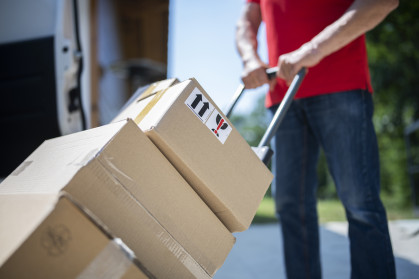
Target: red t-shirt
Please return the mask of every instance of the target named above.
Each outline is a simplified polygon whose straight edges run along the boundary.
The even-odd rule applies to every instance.
[[[266,26],[267,40],[269,56],[269,66],[277,66],[279,56],[297,49],[303,44],[309,41],[322,30],[341,16],[353,2],[352,0],[248,0],[246,1],[260,4],[262,16]],[[372,88],[368,66],[365,35],[362,35],[338,51],[324,58],[319,64],[310,68],[295,98],[302,98],[348,90],[359,89],[366,89],[372,93]],[[288,87],[283,80],[279,79],[273,92],[268,93],[266,99],[266,106],[269,107],[281,101]]]

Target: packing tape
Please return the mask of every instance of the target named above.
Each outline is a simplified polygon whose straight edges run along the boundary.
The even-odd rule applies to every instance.
[[[139,97],[137,101],[138,102],[144,99],[153,94],[154,91],[157,86],[157,83],[154,83],[150,85]]]
[[[152,100],[147,104],[144,108],[134,120],[134,122],[138,125],[144,118],[148,113],[161,98],[169,88],[167,88],[165,89],[160,91],[156,93]]]
[[[130,251],[120,239],[113,239],[77,277],[77,279],[81,279],[104,278],[102,279],[121,278],[125,274],[131,265],[135,257],[132,251]]]
[[[210,279],[212,278],[188,252],[172,237],[168,231],[159,231],[161,232],[156,232],[156,236],[161,242],[188,270],[195,278]]]
[[[158,92],[168,88],[169,87],[178,83],[178,81],[176,78],[173,78],[169,79],[158,81],[150,85],[140,96],[137,101],[137,102],[142,100]]]

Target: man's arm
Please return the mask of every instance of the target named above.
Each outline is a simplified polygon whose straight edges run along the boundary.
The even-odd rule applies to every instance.
[[[246,88],[255,88],[269,82],[265,71],[267,66],[260,58],[257,52],[258,43],[257,38],[258,30],[262,20],[261,16],[260,5],[255,3],[247,3],[237,24],[236,33],[236,46],[243,62],[242,80]]]
[[[310,41],[304,44],[298,49],[292,52],[280,56],[278,60],[279,71],[278,76],[289,83],[302,67],[311,67],[320,62],[323,58],[340,49],[361,35],[377,26],[386,16],[398,6],[398,0],[355,0],[352,4],[338,20],[328,26]]]

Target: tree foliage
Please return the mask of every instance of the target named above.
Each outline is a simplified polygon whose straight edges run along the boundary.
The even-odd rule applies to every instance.
[[[401,1],[399,7],[394,11],[379,25],[367,34],[367,43],[370,69],[374,90],[374,99],[375,109],[374,122],[377,133],[380,151],[382,193],[387,204],[400,207],[409,205],[411,201],[411,194],[407,170],[406,151],[404,136],[404,131],[407,126],[419,118],[419,95],[417,91],[419,87],[418,73],[419,69],[419,22],[416,17],[419,12],[419,1]]]

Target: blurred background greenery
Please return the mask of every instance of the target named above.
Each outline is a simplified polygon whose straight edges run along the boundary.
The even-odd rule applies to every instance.
[[[367,33],[367,45],[371,75],[374,89],[374,99],[375,113],[373,119],[377,134],[380,153],[381,175],[381,196],[388,212],[388,219],[403,219],[415,217],[414,210],[418,203],[419,188],[416,184],[416,198],[412,183],[416,180],[419,185],[419,174],[410,176],[408,172],[415,173],[415,166],[409,166],[409,162],[413,164],[417,161],[419,166],[419,133],[412,133],[410,139],[410,152],[409,154],[405,133],[407,128],[412,127],[419,118],[419,21],[417,16],[419,12],[419,1],[400,1],[399,7],[392,13],[378,26],[373,30]],[[337,198],[333,182],[327,168],[323,153],[318,165],[319,186],[318,193],[319,201],[318,205],[320,222],[345,220],[344,210]],[[251,146],[257,146],[270,120],[264,105],[264,101],[262,97],[257,103],[252,111],[247,114],[237,114],[230,117],[233,123]],[[254,222],[275,222],[274,205],[269,190],[259,209]]]

